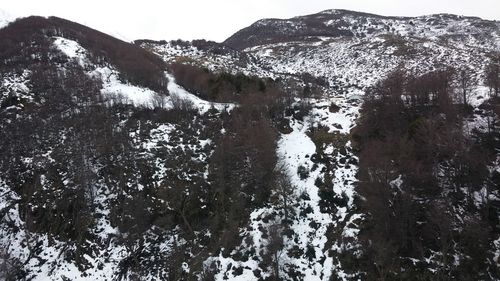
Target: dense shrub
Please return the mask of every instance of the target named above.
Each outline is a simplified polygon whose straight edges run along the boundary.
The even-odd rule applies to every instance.
[[[412,279],[427,278],[426,268],[433,268],[441,280],[462,275],[463,271],[474,272],[474,277],[470,276],[460,280],[479,278],[488,274],[489,254],[483,244],[473,250],[468,246],[471,238],[490,245],[496,235],[489,234],[495,223],[482,216],[483,208],[492,208],[486,204],[478,208],[471,196],[475,192],[485,187],[490,176],[487,167],[494,154],[481,144],[480,137],[471,138],[463,133],[460,105],[452,102],[451,71],[447,69],[414,77],[398,70],[374,87],[368,94],[363,105],[361,120],[352,137],[358,143],[360,164],[358,190],[364,199],[361,206],[368,215],[361,237],[364,249],[369,249],[364,256],[369,279],[382,279],[391,280],[399,276],[407,276]],[[433,253],[439,253],[422,268],[406,263],[403,256],[425,261]],[[452,263],[453,255],[475,256],[461,261],[459,265]],[[471,231],[471,225],[478,229],[482,231]],[[455,216],[459,216],[468,220],[457,220]]]
[[[240,101],[245,96],[255,93],[261,93],[262,95],[276,87],[271,80],[266,81],[262,79],[254,77],[250,77],[242,74],[233,75],[226,72],[215,74],[206,69],[194,65],[178,63],[173,63],[170,68],[179,84],[189,91],[197,95],[206,100],[224,102],[231,102]]]

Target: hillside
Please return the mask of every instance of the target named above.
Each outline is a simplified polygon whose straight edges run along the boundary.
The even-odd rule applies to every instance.
[[[473,46],[493,49],[500,47],[496,44],[500,35],[499,30],[500,22],[488,21],[473,17],[468,17],[445,14],[441,14],[417,17],[389,17],[343,10],[327,10],[320,13],[288,19],[264,19],[256,22],[250,26],[239,31],[224,41],[225,44],[237,49],[241,49],[268,44],[310,40],[319,41],[318,37],[329,38],[350,38],[354,39],[375,37],[385,34],[391,34],[397,36],[405,36],[430,40],[440,40],[452,43],[463,42]],[[492,43],[495,45],[487,45]]]
[[[262,19],[220,43],[198,40],[192,42],[137,40],[131,44],[65,19],[33,17],[18,19],[0,31],[0,199],[0,280],[500,280],[500,22],[453,15],[431,15],[412,18],[381,16],[342,10],[331,10],[290,19]]]

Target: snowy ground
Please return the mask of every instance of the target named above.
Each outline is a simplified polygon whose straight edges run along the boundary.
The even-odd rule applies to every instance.
[[[320,201],[319,188],[315,184],[315,180],[322,177],[323,163],[313,169],[316,164],[310,158],[316,153],[317,147],[308,135],[308,131],[314,127],[325,126],[330,128],[331,132],[348,133],[353,126],[359,108],[346,103],[342,104],[341,99],[337,97],[312,102],[313,106],[310,116],[303,121],[291,120],[292,133],[280,135],[277,152],[280,166],[284,166],[293,186],[293,197],[296,202],[293,213],[297,215],[293,217],[290,227],[294,234],[291,238],[284,236],[284,247],[280,252],[280,276],[286,276],[290,267],[303,274],[302,280],[316,281],[329,279],[333,272],[343,280],[349,280],[349,275],[343,272],[342,266],[332,254],[355,246],[338,240],[332,245],[328,245],[328,236],[333,228],[340,228],[344,237],[355,238],[359,230],[351,223],[362,215],[352,213],[353,201],[355,194],[354,186],[357,167],[346,163],[337,167],[333,181],[334,191],[339,195],[346,194],[348,198],[348,206],[337,209],[335,214],[322,212],[320,208]],[[276,206],[268,206],[253,211],[250,216],[250,225],[245,229],[241,230],[242,243],[241,250],[250,247],[245,242],[250,238],[252,242],[251,246],[257,253],[261,251],[265,252],[265,247],[270,241],[266,234],[273,225],[280,222],[280,218],[266,222],[264,218],[280,212]],[[239,261],[229,257],[218,256],[208,259],[205,264],[216,262],[220,271],[217,276],[216,280],[223,280],[227,277],[231,280],[259,280],[253,273],[260,268],[256,260],[263,258],[258,255],[246,261]],[[289,256],[289,252],[297,248],[305,250],[311,248],[315,257],[312,261],[304,254],[300,256]],[[309,170],[309,176],[303,180],[297,172],[300,166]],[[333,113],[329,111],[328,106],[333,102],[342,106],[338,112]],[[341,156],[337,152],[338,148],[331,147],[330,155],[332,160]],[[243,268],[243,275],[235,275],[235,269]],[[306,210],[307,215],[299,215]],[[352,152],[348,152],[352,158]]]

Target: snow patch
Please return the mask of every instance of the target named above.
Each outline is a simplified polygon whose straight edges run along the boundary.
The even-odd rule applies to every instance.
[[[103,87],[101,91],[103,95],[109,98],[110,105],[116,102],[130,104],[139,107],[153,108],[159,104],[163,104],[162,100],[167,99],[167,97],[159,94],[147,88],[136,86],[120,80],[118,71],[115,70],[108,67],[99,67],[94,70],[92,74],[101,78],[103,82]],[[158,104],[154,102],[158,100]]]
[[[175,78],[170,74],[166,74],[169,81],[167,88],[171,96],[188,102],[202,114],[206,113],[209,109],[213,108],[219,111],[225,110],[230,111],[236,106],[231,103],[219,103],[211,102],[203,100],[191,93],[186,90],[175,82]]]
[[[88,61],[87,56],[87,52],[78,42],[61,37],[54,37],[55,39],[53,43],[56,47],[68,57],[74,59],[82,66],[89,62]]]

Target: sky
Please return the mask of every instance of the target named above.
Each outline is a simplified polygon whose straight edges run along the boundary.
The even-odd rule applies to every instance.
[[[32,15],[51,16],[57,16],[78,22],[129,41],[139,39],[170,40],[181,39],[185,40],[204,39],[220,42],[239,30],[262,18],[287,18],[319,12],[328,9],[345,9],[372,13],[390,16],[415,16],[439,13],[448,13],[471,16],[478,16],[485,19],[500,20],[500,0],[299,0],[155,0],[82,0],[78,1],[66,0],[0,0],[0,9],[16,17]]]

